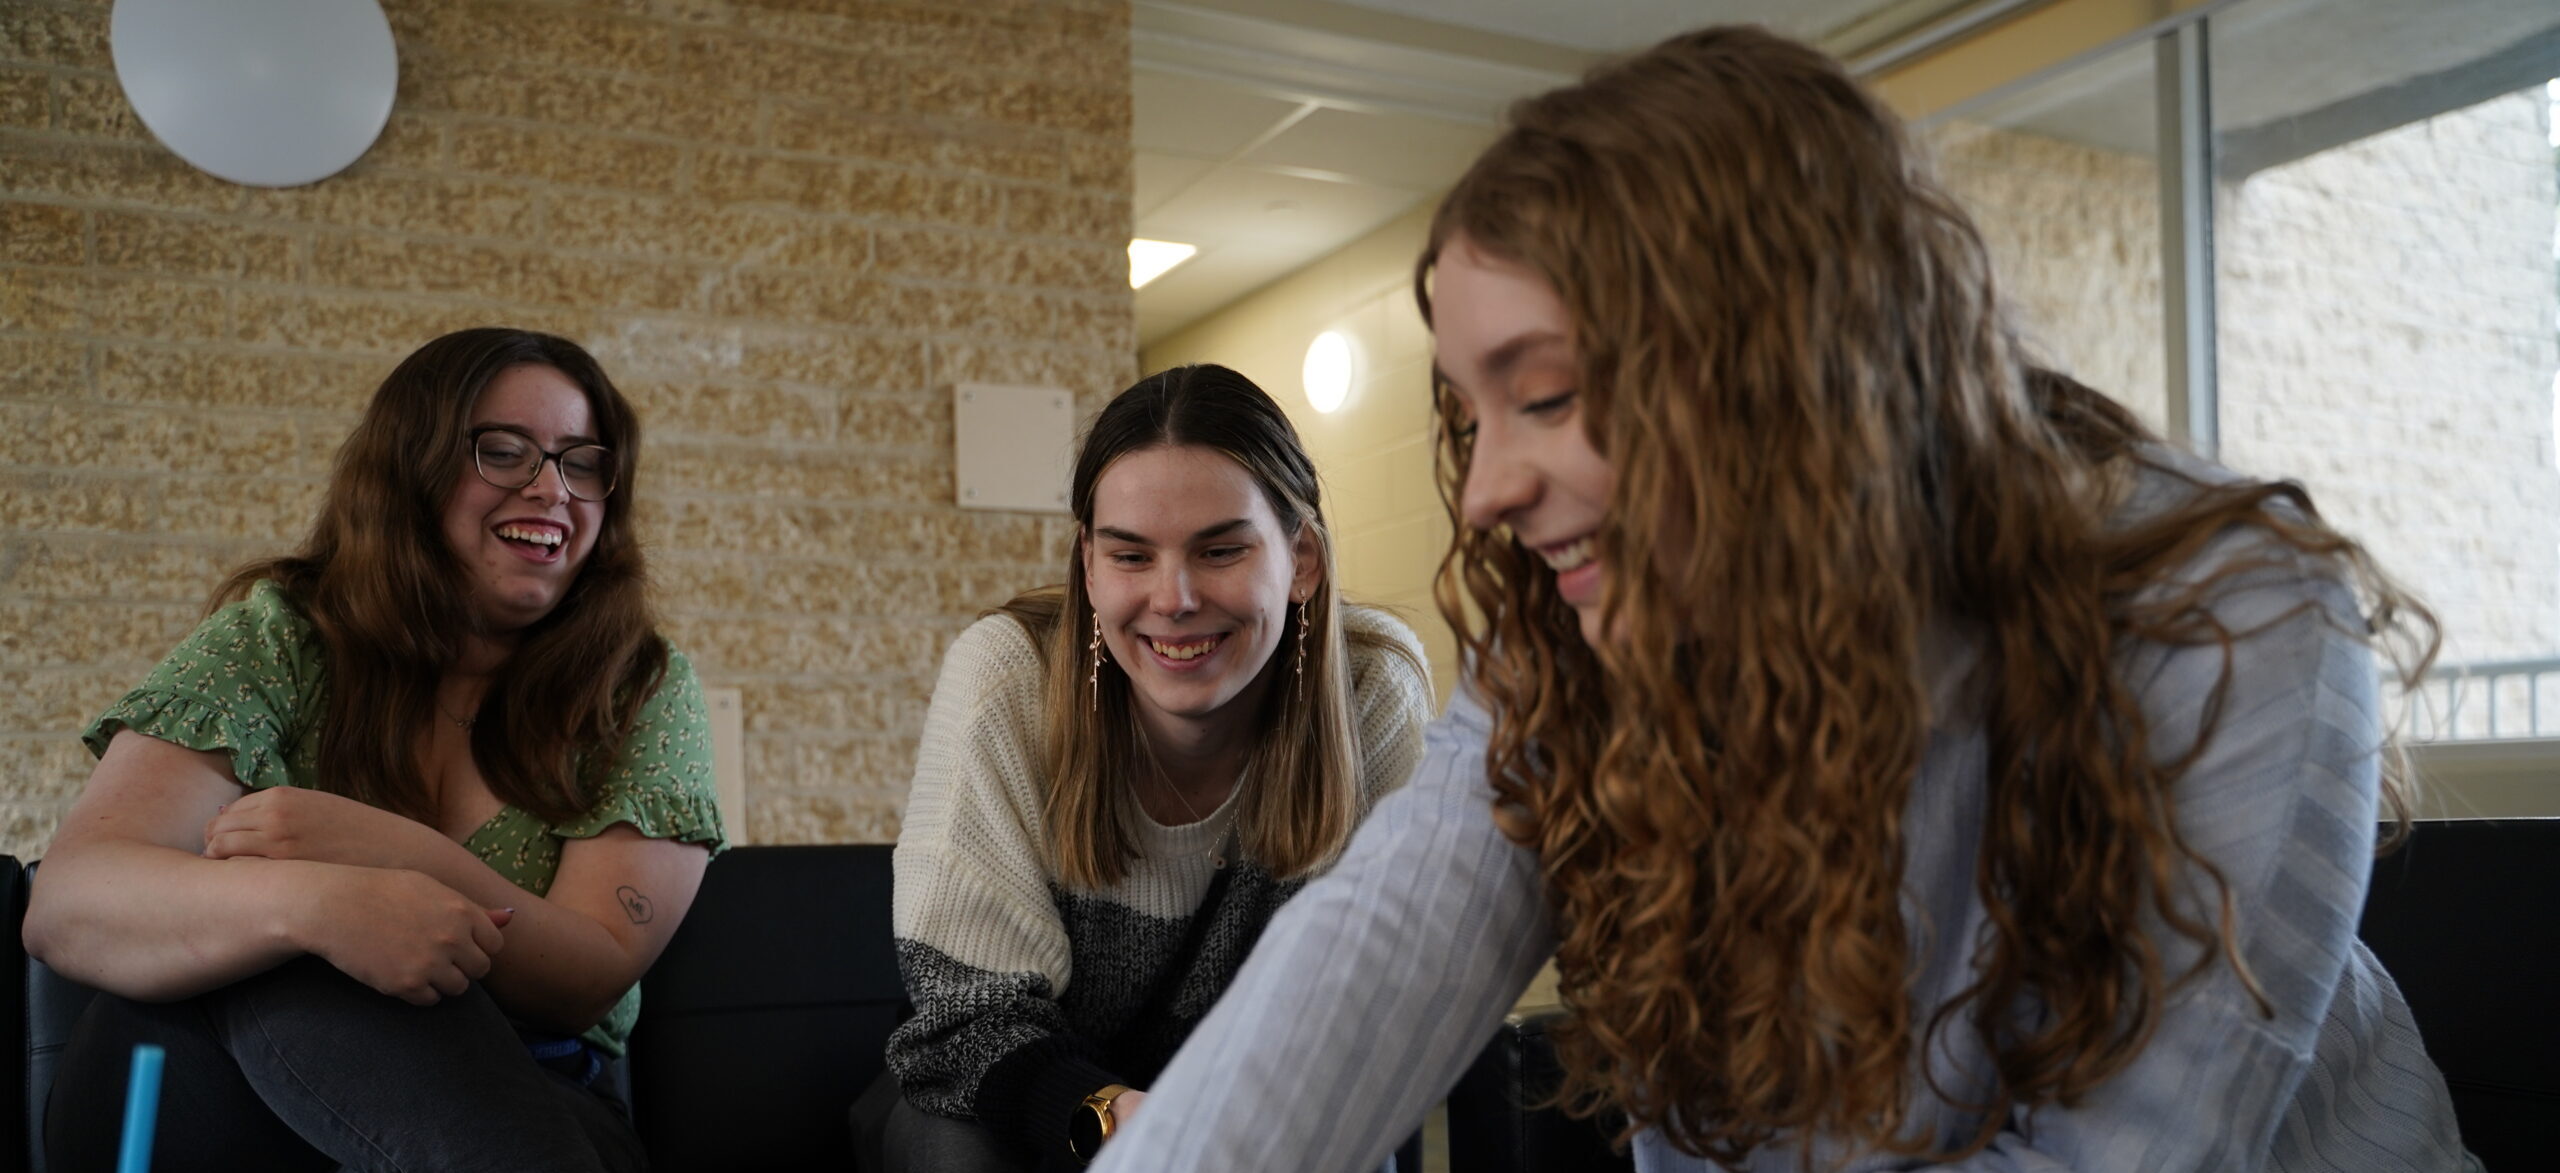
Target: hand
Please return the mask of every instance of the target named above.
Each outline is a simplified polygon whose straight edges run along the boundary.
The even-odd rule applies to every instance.
[[[1131,1123],[1138,1108],[1146,1097],[1147,1093],[1136,1089],[1130,1089],[1113,1098],[1111,1102],[1111,1111],[1115,1124],[1115,1130],[1125,1128]]]
[[[298,944],[376,991],[422,1006],[466,992],[470,982],[484,977],[505,940],[499,930],[512,920],[512,909],[486,909],[431,877],[415,871],[359,867],[331,870],[331,881],[315,892],[294,932]]]
[[[315,790],[279,786],[251,792],[223,806],[205,828],[203,857],[217,859],[251,856],[275,859],[294,859],[372,867],[400,867],[417,858],[405,847],[422,834],[441,836],[423,824],[343,796]]]

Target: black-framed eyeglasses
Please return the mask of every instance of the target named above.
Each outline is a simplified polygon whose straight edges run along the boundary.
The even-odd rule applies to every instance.
[[[574,498],[591,501],[605,500],[615,486],[615,463],[610,449],[598,444],[579,444],[557,452],[544,450],[529,436],[510,428],[493,426],[476,429],[470,434],[476,474],[485,482],[500,489],[519,490],[537,480],[546,461],[557,465],[564,485]]]

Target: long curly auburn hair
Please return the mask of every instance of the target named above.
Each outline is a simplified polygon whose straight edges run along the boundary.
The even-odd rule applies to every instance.
[[[2113,519],[2155,438],[2120,405],[2023,357],[1976,229],[1916,159],[1896,118],[1824,55],[1753,28],[1688,34],[1512,109],[1509,126],[1440,205],[1415,281],[1426,320],[1431,269],[1453,239],[1537,272],[1565,302],[1576,352],[1584,427],[1618,478],[1598,551],[1610,568],[1597,647],[1587,644],[1544,563],[1502,531],[1471,531],[1456,508],[1470,456],[1460,429],[1441,427],[1438,473],[1457,531],[1436,589],[1495,722],[1488,763],[1504,831],[1537,852],[1560,934],[1562,1103],[1577,1114],[1615,1109],[1689,1153],[1735,1164],[1771,1141],[1822,1136],[1858,1151],[1949,1157],[1980,1150],[2013,1108],[2076,1101],[2143,1048],[2171,988],[2218,963],[2259,994],[2237,951],[2229,886],[2172,822],[2172,788],[2210,738],[2237,638],[2209,609],[2219,587],[2280,557],[2334,568],[2411,680],[2434,656],[2434,622],[2287,483],[2200,484],[2181,502],[2133,523]],[[1987,809],[1975,885],[1995,931],[1974,950],[1971,987],[1945,1007],[1912,1004],[1912,935],[1901,905],[1902,817],[1931,722],[1923,633],[1941,623],[1971,634],[1982,656],[1971,684],[1987,744]],[[2221,647],[2225,666],[2193,750],[2155,761],[2139,696],[2113,669],[2123,649],[2141,643]],[[1950,1153],[1909,1125],[1924,1041],[1957,1028],[1974,1031],[1996,1068],[1980,1134]],[[2226,562],[2193,584],[2171,575],[2234,526],[2264,531],[2270,556]],[[2193,942],[2202,960],[2172,974],[2146,917]],[[2407,812],[2393,769],[2385,791],[2396,824]],[[2191,874],[2210,880],[2200,902],[2177,890]]]

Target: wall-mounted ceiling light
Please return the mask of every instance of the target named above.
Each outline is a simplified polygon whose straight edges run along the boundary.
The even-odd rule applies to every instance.
[[[1340,409],[1348,399],[1353,381],[1354,356],[1349,339],[1341,332],[1327,331],[1314,338],[1307,350],[1302,367],[1302,381],[1309,404],[1319,413],[1329,414]]]
[[[318,182],[353,164],[377,141],[391,112],[398,86],[398,50],[389,21],[376,0],[118,0],[106,30],[116,80],[143,126],[181,160],[217,178],[246,186],[291,187]]]
[[[1189,244],[1133,238],[1128,247],[1130,262],[1130,284],[1133,289],[1140,288],[1195,255],[1198,248]]]

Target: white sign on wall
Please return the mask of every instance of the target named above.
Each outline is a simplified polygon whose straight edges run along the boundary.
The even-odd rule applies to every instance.
[[[744,775],[745,753],[743,738],[742,690],[735,687],[703,689],[711,726],[716,798],[728,844],[735,846],[751,842],[749,825],[744,807]]]
[[[1062,388],[987,384],[958,384],[954,386],[955,499],[962,508],[1066,513],[1073,451],[1074,405],[1073,395]]]

